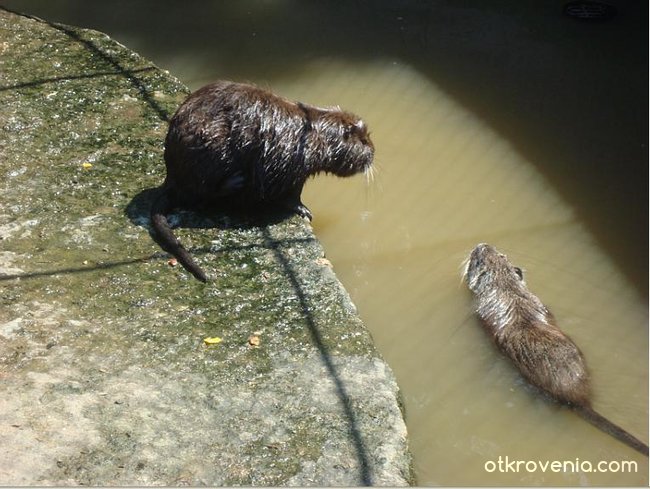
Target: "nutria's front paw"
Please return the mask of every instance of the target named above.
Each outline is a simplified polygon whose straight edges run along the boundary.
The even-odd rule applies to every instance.
[[[304,204],[300,203],[299,204],[294,207],[293,206],[293,211],[298,215],[301,217],[306,218],[310,221],[312,221],[312,215],[310,211]]]

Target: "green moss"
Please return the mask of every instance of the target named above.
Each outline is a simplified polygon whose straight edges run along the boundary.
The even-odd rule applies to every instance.
[[[319,260],[324,254],[306,222],[296,217],[266,224],[261,218],[179,213],[177,235],[213,279],[203,285],[178,266],[174,267],[149,235],[148,214],[154,189],[164,180],[163,143],[168,118],[188,92],[180,83],[102,34],[43,23],[0,11],[0,46],[10,46],[10,55],[3,58],[0,98],[0,190],[7,205],[1,210],[0,325],[8,325],[0,351],[0,361],[10,376],[11,413],[21,413],[40,429],[37,456],[48,462],[23,479],[35,483],[120,485],[125,484],[284,484],[321,460],[325,441],[347,447],[345,466],[327,473],[332,481],[358,482],[359,459],[350,447],[350,427],[368,416],[361,410],[345,412],[343,394],[331,389],[335,363],[349,357],[371,361],[379,355],[335,277]],[[368,390],[392,382],[384,376],[368,385]],[[208,347],[203,338],[222,337],[222,343]],[[258,347],[248,343],[252,333],[261,338]],[[388,412],[396,410],[396,401],[381,407]]]

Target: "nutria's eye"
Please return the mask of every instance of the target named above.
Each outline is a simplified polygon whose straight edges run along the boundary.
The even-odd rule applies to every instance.
[[[514,270],[516,274],[520,280],[523,280],[523,273],[522,269],[518,267],[514,267]]]

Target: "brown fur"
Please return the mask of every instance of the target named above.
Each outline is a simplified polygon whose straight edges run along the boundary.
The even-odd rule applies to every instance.
[[[602,430],[614,436],[647,456],[648,446],[591,409],[589,377],[583,355],[573,341],[557,327],[555,318],[547,308],[526,286],[521,269],[511,264],[506,256],[487,244],[479,244],[470,254],[465,271],[465,278],[470,289],[476,295],[476,310],[482,324],[497,346],[514,364],[529,382],[557,401],[569,405]]]
[[[152,224],[164,248],[171,252],[199,280],[206,281],[206,276],[172,234],[165,216],[175,207],[193,209],[226,205],[238,208],[283,207],[311,219],[311,213],[302,203],[300,197],[304,183],[311,176],[323,172],[345,177],[368,170],[372,164],[374,149],[365,123],[355,115],[336,109],[323,109],[287,100],[255,86],[225,81],[221,81],[206,86],[191,94],[172,117],[165,143],[165,159],[167,174],[159,197],[152,209]]]

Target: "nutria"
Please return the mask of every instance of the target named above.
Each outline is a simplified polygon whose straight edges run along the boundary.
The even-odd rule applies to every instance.
[[[165,143],[166,178],[151,211],[152,226],[162,247],[175,256],[182,265],[198,279],[205,282],[207,278],[173,234],[165,216],[174,208],[196,209],[223,206],[242,208],[281,207],[311,220],[311,212],[301,201],[302,188],[309,177],[322,172],[344,177],[371,170],[374,150],[366,124],[356,115],[334,108],[321,108],[287,100],[255,86],[227,81],[219,81],[197,90],[184,101],[171,120]]]
[[[506,256],[487,244],[480,244],[470,253],[464,273],[469,289],[475,294],[477,303],[476,311],[485,329],[496,345],[514,364],[529,382],[555,400],[569,406],[597,427],[647,456],[648,446],[624,430],[594,411],[591,406],[589,377],[583,355],[573,341],[557,327],[555,318],[543,303],[529,291],[524,280],[522,270],[510,263]]]

